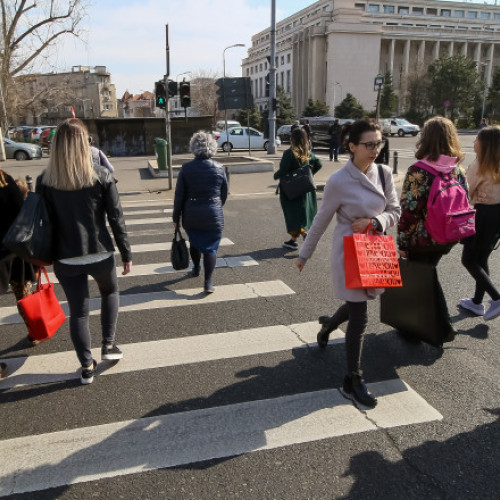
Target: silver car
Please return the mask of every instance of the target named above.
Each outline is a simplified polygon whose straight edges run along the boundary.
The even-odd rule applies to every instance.
[[[6,138],[3,138],[6,157],[8,159],[15,159],[19,161],[25,160],[29,160],[33,159],[42,158],[42,150],[40,146],[35,144],[27,143],[18,143]]]

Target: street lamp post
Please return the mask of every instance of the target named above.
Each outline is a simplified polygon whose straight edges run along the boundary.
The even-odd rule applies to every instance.
[[[485,112],[486,99],[488,87],[488,78],[486,74],[486,69],[484,73],[484,78],[485,82],[483,94],[482,107],[481,118],[480,123],[482,123],[484,118]],[[485,60],[487,61],[478,63],[485,68],[487,67],[490,62],[489,60]]]
[[[227,122],[227,111],[226,104],[225,87],[226,89],[225,80],[226,76],[225,61],[225,53],[228,49],[236,47],[245,47],[245,44],[237,43],[239,44],[234,44],[225,48],[223,51],[223,90],[224,112],[225,129],[226,137],[226,142],[228,142],[227,139],[228,139],[227,135],[228,131]],[[228,150],[228,157],[230,154],[230,150]]]

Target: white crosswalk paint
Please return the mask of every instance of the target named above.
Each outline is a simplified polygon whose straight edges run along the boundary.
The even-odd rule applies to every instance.
[[[127,217],[131,216],[152,215],[158,215],[163,213],[170,214],[173,212],[173,209],[162,209],[163,208],[159,207],[156,209],[132,210],[124,210],[124,216],[127,221]]]
[[[140,276],[150,276],[177,273],[185,273],[189,271],[188,269],[177,271],[172,267],[171,263],[162,264],[156,264],[134,265],[130,273],[125,276],[121,274],[122,267],[117,267],[117,274],[118,278],[128,278]],[[259,265],[258,262],[249,256],[236,256],[232,257],[216,258],[216,268],[224,268],[249,267]],[[54,283],[59,283],[54,273],[50,273],[48,273],[50,281]],[[190,269],[192,269],[192,263],[190,263]],[[88,280],[92,280],[91,275]]]
[[[189,364],[283,351],[315,344],[319,326],[316,321],[286,326],[280,325],[235,331],[129,344],[120,345],[125,357],[118,363],[104,361],[99,364],[98,375],[103,376],[173,366]],[[7,363],[9,376],[0,381],[0,389],[51,383],[80,378],[80,372],[74,351],[68,351],[51,354],[2,359]],[[329,344],[344,343],[344,333],[340,330],[335,330],[330,336]],[[100,348],[95,348],[92,352],[94,359],[100,359]]]
[[[153,292],[136,294],[120,294],[120,313],[161,308],[185,306],[203,305],[220,302],[294,294],[296,293],[280,280],[218,286],[213,294],[205,294],[200,287],[192,289],[184,289],[176,291]],[[0,308],[0,325],[11,324],[18,324],[23,322],[17,311],[17,306]],[[89,300],[90,315],[100,314],[100,298],[93,298]],[[69,311],[66,301],[60,304],[68,317]]]
[[[169,240],[168,242],[150,243],[131,245],[132,254],[136,253],[140,253],[162,251],[166,250],[170,252],[172,243]],[[224,237],[220,241],[220,246],[230,246],[235,244],[229,239]],[[189,241],[186,242],[189,248]]]
[[[124,214],[125,218],[125,222],[127,227],[135,225],[139,225],[162,224],[172,223],[172,218],[170,217],[153,218],[135,219],[127,218],[127,214]]]
[[[166,199],[143,200],[124,200],[122,197],[121,202],[122,208],[133,207],[138,207],[142,205],[145,207],[161,206],[172,205],[174,200],[165,198]]]
[[[357,409],[335,389],[326,390],[152,417],[0,441],[0,456],[5,457],[0,473],[0,497],[65,485],[199,462],[206,460],[226,457],[358,433],[443,419],[442,415],[434,409],[410,387],[398,379],[368,385],[379,401],[376,408],[365,413]]]

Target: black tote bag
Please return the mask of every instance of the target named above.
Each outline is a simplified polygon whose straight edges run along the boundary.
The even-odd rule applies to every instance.
[[[438,347],[442,347],[443,335],[443,326],[439,314],[437,288],[438,279],[436,267],[430,264],[403,259],[399,261],[403,287],[386,289],[380,300],[380,321],[394,328],[404,336],[417,339]]]
[[[3,245],[23,260],[40,267],[50,265],[53,258],[53,230],[48,211],[45,201],[42,196],[37,193],[29,192],[22,206],[20,211],[4,237]]]
[[[181,270],[185,269],[189,267],[189,255],[186,242],[182,236],[181,232],[178,227],[175,231],[171,249],[171,259],[172,267],[176,270]]]
[[[308,163],[300,166],[296,169],[292,170],[286,175],[280,178],[280,182],[279,185],[281,190],[289,200],[294,200],[301,197],[307,193],[317,190],[314,181],[311,167]]]

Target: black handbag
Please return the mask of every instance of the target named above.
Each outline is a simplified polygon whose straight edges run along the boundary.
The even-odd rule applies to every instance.
[[[48,211],[45,201],[42,196],[37,193],[29,192],[22,206],[20,211],[4,237],[3,245],[23,260],[40,267],[50,265],[53,259],[53,230]]]
[[[279,182],[280,189],[289,200],[294,200],[303,196],[308,192],[312,192],[316,190],[316,186],[313,178],[312,169],[309,164],[300,165],[297,169],[292,170],[287,174],[280,178],[280,184]]]
[[[443,342],[443,328],[438,303],[438,280],[436,267],[431,264],[413,261],[409,259],[399,259],[400,269],[403,286],[399,288],[389,288],[381,295],[380,304],[380,321],[398,330],[402,336],[420,340],[440,348]]]
[[[189,267],[189,255],[186,242],[182,236],[181,232],[178,227],[175,231],[171,249],[171,259],[172,267],[176,270],[181,270],[185,269]]]

